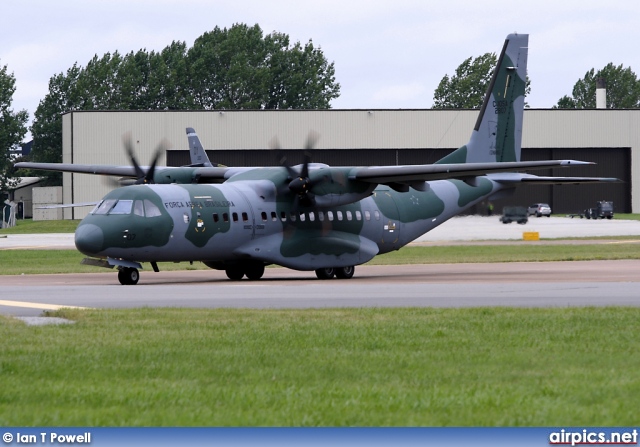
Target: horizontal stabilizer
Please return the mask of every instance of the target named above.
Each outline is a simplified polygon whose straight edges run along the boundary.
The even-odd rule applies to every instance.
[[[575,184],[602,183],[618,183],[622,181],[616,178],[588,177],[566,177],[538,176],[525,174],[511,173],[505,173],[503,174],[492,174],[488,175],[489,179],[505,184],[529,184],[552,185]]]

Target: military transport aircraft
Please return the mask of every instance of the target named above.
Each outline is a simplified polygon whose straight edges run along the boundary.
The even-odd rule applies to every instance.
[[[131,177],[134,184],[117,188],[108,193],[80,223],[74,233],[77,250],[88,256],[83,262],[104,267],[117,267],[119,281],[125,285],[137,284],[142,262],[149,262],[155,272],[160,262],[201,261],[211,268],[224,270],[230,279],[261,279],[266,265],[274,264],[298,270],[314,271],[319,279],[352,278],[356,265],[365,263],[377,255],[396,250],[481,201],[507,196],[519,183],[554,184],[618,181],[610,178],[566,177],[543,177],[522,173],[531,170],[591,163],[568,160],[520,162],[528,41],[527,34],[510,34],[505,42],[476,123],[468,143],[432,165],[357,167],[334,167],[312,162],[308,155],[301,165],[289,166],[283,156],[281,166],[257,168],[218,166],[210,162],[193,129],[187,129],[193,165],[182,167],[156,167],[156,160],[148,167],[140,167],[127,144],[133,166],[96,166],[67,164],[19,163],[15,167]]]

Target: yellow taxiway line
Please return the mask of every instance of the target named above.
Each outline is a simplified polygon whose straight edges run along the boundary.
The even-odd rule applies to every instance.
[[[62,308],[81,309],[90,309],[86,307],[73,306],[69,305],[61,305],[38,303],[26,302],[20,301],[16,301],[0,300],[0,306],[2,306],[32,308],[50,310],[58,310]]]

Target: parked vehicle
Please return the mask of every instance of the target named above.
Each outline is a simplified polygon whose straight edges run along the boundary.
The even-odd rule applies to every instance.
[[[528,213],[526,208],[522,206],[508,206],[503,208],[503,215],[500,217],[500,221],[505,224],[513,222],[517,222],[519,224],[526,224],[528,221]]]
[[[598,201],[595,208],[590,208],[586,209],[581,213],[575,214],[571,214],[568,216],[572,218],[578,216],[581,218],[585,217],[588,219],[612,219],[614,214],[612,201]]]
[[[612,219],[613,217],[613,202],[609,201],[600,201],[596,203],[596,207],[585,210],[585,217],[588,219],[605,219],[603,218]]]
[[[536,203],[528,207],[527,211],[528,215],[535,215],[536,217],[547,216],[545,217],[550,217],[551,213],[551,209],[549,205],[545,203]]]

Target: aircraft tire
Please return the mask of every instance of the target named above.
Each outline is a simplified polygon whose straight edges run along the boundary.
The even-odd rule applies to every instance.
[[[236,281],[240,280],[244,277],[245,273],[242,268],[235,267],[231,268],[228,268],[224,271],[229,279],[232,280]]]
[[[138,270],[134,268],[130,268],[126,267],[119,270],[118,275],[119,282],[123,285],[136,285],[139,280],[139,274]]]
[[[250,264],[252,265],[248,265],[245,269],[245,274],[249,280],[257,280],[261,279],[264,274],[265,268],[264,264]]]
[[[327,279],[331,279],[334,277],[335,273],[335,269],[333,268],[323,268],[315,270],[315,271],[317,278],[323,280]]]
[[[346,266],[348,267],[336,268],[335,270],[335,274],[337,278],[342,279],[348,279],[352,278],[355,272],[355,267],[353,266]]]

